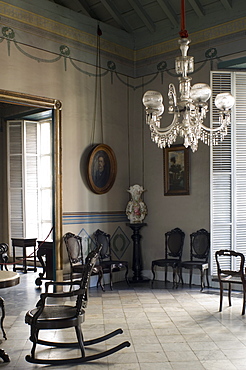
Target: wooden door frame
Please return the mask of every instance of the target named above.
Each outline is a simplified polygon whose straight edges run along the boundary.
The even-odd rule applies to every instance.
[[[62,143],[61,120],[61,114],[62,104],[59,100],[10,91],[0,89],[0,102],[31,107],[51,109],[53,110],[54,123],[53,132],[53,145],[54,167],[53,171],[54,187],[53,207],[54,219],[53,231],[55,246],[55,272],[56,276],[53,278],[62,280],[63,270],[62,235],[63,237],[62,230],[62,152],[61,147]]]

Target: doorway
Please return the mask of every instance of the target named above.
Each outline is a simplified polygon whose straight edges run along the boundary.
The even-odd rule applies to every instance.
[[[56,279],[62,276],[62,268],[63,264],[62,253],[62,195],[61,191],[62,187],[61,164],[61,102],[57,100],[8,91],[0,90],[0,156],[2,159],[0,162],[0,206],[2,211],[0,213],[0,242],[6,242],[10,245],[11,236],[10,227],[8,220],[8,196],[9,190],[7,182],[7,120],[26,119],[32,120],[45,118],[49,117],[51,121],[52,167],[52,226],[53,224],[52,236],[54,243],[54,262],[55,270],[53,275]]]

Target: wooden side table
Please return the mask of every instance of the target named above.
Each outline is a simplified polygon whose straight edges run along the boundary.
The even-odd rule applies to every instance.
[[[24,273],[27,273],[28,270],[36,272],[37,271],[36,262],[36,244],[37,238],[11,238],[12,242],[13,252],[13,271],[20,270],[24,270]],[[33,247],[33,257],[31,257],[34,262],[34,267],[32,268],[27,268],[27,255],[26,251],[27,247]],[[16,257],[15,248],[22,248],[22,257]],[[20,261],[19,265],[20,264],[22,264],[22,267],[16,267],[16,263],[19,259]]]

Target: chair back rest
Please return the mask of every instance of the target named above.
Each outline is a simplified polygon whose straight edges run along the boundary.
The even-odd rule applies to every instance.
[[[67,232],[63,237],[66,247],[68,255],[69,260],[71,267],[75,265],[76,264],[83,264],[84,262],[82,248],[82,239],[81,237],[70,232]]]
[[[80,282],[80,287],[83,291],[83,293],[79,295],[78,296],[76,301],[77,313],[78,314],[80,314],[81,310],[81,308],[85,308],[87,304],[88,300],[88,292],[90,277],[92,272],[100,253],[100,251],[102,247],[99,245],[97,245],[94,250],[93,250],[87,255],[85,263],[84,268]]]
[[[206,262],[208,262],[210,247],[210,234],[207,230],[203,229],[200,229],[190,235],[190,258],[191,260],[196,259],[203,260]]]
[[[176,258],[179,260],[181,260],[183,249],[185,234],[180,228],[175,228],[165,234],[165,258],[170,258],[168,257]]]
[[[111,260],[111,253],[110,238],[110,234],[108,234],[104,232],[99,229],[98,228],[94,234],[94,236],[96,245],[101,245],[102,248],[101,249],[99,257],[99,260]]]
[[[3,253],[7,253],[9,248],[8,249],[8,244],[4,243],[1,243],[0,246],[0,255],[5,254]]]
[[[218,250],[220,251],[216,251],[215,256],[217,267],[218,277],[220,281],[223,277],[229,276],[232,277],[240,277],[244,285],[246,283],[244,271],[245,258],[243,254],[232,250]],[[227,267],[229,263],[229,266],[234,266],[229,269]],[[233,262],[233,259],[237,260]]]

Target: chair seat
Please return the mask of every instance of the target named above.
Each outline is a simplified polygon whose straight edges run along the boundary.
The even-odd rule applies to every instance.
[[[102,260],[101,265],[103,268],[113,266],[113,268],[116,267],[123,268],[121,267],[128,266],[128,262],[126,261],[119,261],[115,260],[111,260],[109,261],[103,261]]]
[[[242,284],[242,280],[240,276],[226,275],[221,274],[220,278],[221,282],[225,282],[237,284]],[[245,278],[246,280],[246,275]]]
[[[203,261],[184,261],[180,263],[181,268],[182,267],[191,268],[203,268],[201,267],[205,268],[203,269],[208,268],[208,263]]]
[[[83,273],[85,270],[85,265],[80,263],[77,264],[72,267],[73,274],[74,273]],[[92,270],[92,271],[91,275],[96,274],[98,274],[102,269],[101,265],[99,266],[95,266]]]
[[[76,312],[77,308],[72,306],[66,305],[62,306],[58,305],[47,305],[44,309],[40,316],[38,318],[37,322],[37,326],[42,328],[46,327],[50,329],[53,328],[58,328],[71,327],[71,321],[74,320],[75,324],[73,325],[78,325],[78,322],[83,323],[85,319],[85,311],[82,309],[80,315],[76,316]],[[35,314],[38,312],[39,308],[35,308],[27,312],[25,318],[25,323],[31,325]]]
[[[169,259],[160,259],[152,261],[152,266],[155,265],[161,267],[165,267],[167,265],[173,266],[174,264],[178,264],[179,262],[179,260],[175,259],[171,259],[171,258]]]

